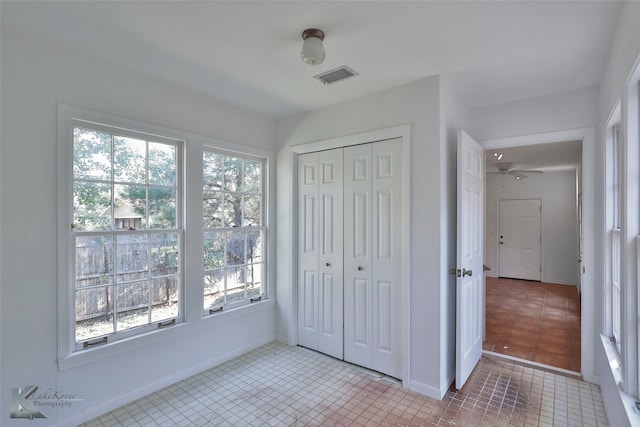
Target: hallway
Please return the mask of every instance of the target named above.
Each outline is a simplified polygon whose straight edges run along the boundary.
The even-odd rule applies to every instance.
[[[580,299],[574,286],[552,284],[521,280],[486,277],[486,339],[482,345],[485,350],[531,361],[575,372],[581,373],[581,324]]]

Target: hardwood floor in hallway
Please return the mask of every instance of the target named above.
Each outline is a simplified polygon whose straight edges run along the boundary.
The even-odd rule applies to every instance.
[[[576,372],[581,372],[581,322],[580,299],[575,286],[553,284],[522,280],[486,277],[486,339],[482,345],[485,350]]]

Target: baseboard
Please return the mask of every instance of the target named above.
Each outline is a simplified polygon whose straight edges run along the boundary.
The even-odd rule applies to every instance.
[[[446,386],[440,389],[423,383],[415,380],[410,380],[408,383],[408,388],[411,390],[421,394],[441,401],[450,386]]]
[[[97,417],[156,391],[218,365],[249,352],[261,346],[274,341],[275,336],[268,336],[244,346],[240,347],[199,364],[194,365],[150,383],[129,392],[121,395],[114,399],[88,409],[82,414],[77,414],[55,423],[52,427],[67,427],[71,425],[77,425]]]

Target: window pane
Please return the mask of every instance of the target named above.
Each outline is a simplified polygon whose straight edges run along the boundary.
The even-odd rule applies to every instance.
[[[111,230],[111,188],[110,184],[98,183],[82,181],[75,181],[73,187],[73,203],[74,215],[73,222],[76,226],[76,231],[86,231]]]
[[[262,278],[262,264],[252,264],[247,267],[247,299],[256,298],[262,294]]]
[[[147,235],[131,234],[117,236],[117,282],[120,283],[143,279],[149,277],[149,252],[148,239]]]
[[[73,172],[74,178],[79,179],[107,180],[111,180],[111,135],[106,133],[80,128],[73,128]]]
[[[76,329],[76,341],[80,342],[89,339],[112,333],[114,332],[113,328],[112,313],[113,298],[111,286],[105,286],[96,288],[77,290],[75,297]]]
[[[176,186],[176,147],[166,144],[149,142],[149,184],[169,186]]]
[[[146,206],[147,188],[143,185],[115,185],[114,229],[139,230],[146,229]]]
[[[160,234],[152,234],[152,276],[159,276],[172,275],[178,273],[179,263],[179,255],[180,243],[178,233],[164,233]]]
[[[172,276],[152,280],[152,312],[151,321],[155,322],[179,316],[178,297],[178,277]]]
[[[261,197],[259,196],[245,196],[244,201],[244,219],[243,226],[250,226],[248,227],[260,226],[261,222],[261,211],[260,207]]]
[[[120,331],[148,324],[149,322],[149,281],[142,281],[130,284],[118,285],[117,300],[116,326],[118,331]]]
[[[126,182],[144,184],[146,183],[146,141],[137,139],[120,136],[114,136],[114,180],[118,182]]]
[[[224,190],[229,191],[240,191],[242,187],[242,159],[233,157],[224,157]]]
[[[225,250],[225,232],[206,232],[204,236],[204,268],[208,270],[216,268],[220,268],[224,266]]]
[[[253,230],[247,232],[247,263],[258,263],[262,262],[262,230]]]
[[[251,193],[256,193],[258,194],[262,192],[262,185],[261,181],[262,175],[262,162],[258,161],[249,160],[245,160],[244,185],[244,191]]]
[[[207,309],[215,308],[224,304],[224,269],[216,269],[205,274],[204,279],[204,308]]]
[[[245,233],[242,231],[234,231],[227,234],[228,238],[227,245],[227,265],[237,265],[245,263],[245,238],[244,240]]]
[[[220,227],[222,226],[222,200],[224,192],[205,191],[203,195],[203,224],[205,229],[209,228]]]
[[[76,278],[74,287],[78,288],[95,285],[108,284],[112,283],[113,277],[113,236],[76,236],[75,271]]]
[[[224,193],[224,227],[237,227],[241,226],[242,222],[242,193]]]
[[[246,273],[246,268],[237,266],[227,268],[226,280],[227,288],[227,304],[232,304],[245,301]]]
[[[205,191],[218,190],[222,190],[222,155],[209,152],[205,152],[203,155],[203,188]]]
[[[176,193],[175,189],[163,188],[157,188],[149,187],[149,229],[157,229],[176,228]]]

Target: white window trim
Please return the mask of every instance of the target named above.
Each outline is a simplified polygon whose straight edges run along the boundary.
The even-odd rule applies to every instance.
[[[640,196],[640,60],[636,64],[626,91],[625,111],[622,117],[622,124],[624,131],[624,144],[627,151],[625,177],[628,181],[626,190],[628,223],[629,228],[628,235],[629,242],[627,247],[629,252],[626,257],[629,261],[627,285],[622,300],[624,302],[622,331],[624,338],[628,343],[626,349],[622,348],[623,378],[623,388],[625,392],[638,398],[640,394],[640,305],[640,251]]]
[[[607,244],[605,248],[605,284],[603,288],[602,310],[603,332],[608,338],[615,337],[617,341],[614,345],[619,349],[619,322],[614,322],[614,290],[615,284],[619,289],[622,277],[621,252],[621,235],[620,231],[622,190],[621,185],[621,164],[619,132],[620,122],[620,101],[616,101],[616,105],[607,121],[605,132],[605,157],[604,190],[605,210],[604,214],[605,224],[605,240]],[[614,195],[613,188],[617,183],[618,187],[617,201]],[[616,201],[618,203],[617,224],[615,206]],[[618,156],[618,162],[613,156]],[[617,178],[612,174],[617,173]]]
[[[258,148],[237,144],[98,112],[65,104],[57,103],[57,243],[58,263],[57,286],[58,330],[58,367],[60,371],[87,364],[111,355],[128,351],[158,340],[167,340],[168,345],[172,337],[234,318],[274,307],[274,269],[270,265],[270,256],[275,253],[275,243],[270,237],[271,219],[275,217],[275,193],[271,188],[275,180],[275,153]],[[70,274],[73,270],[73,261],[69,255],[71,234],[67,232],[72,220],[72,196],[69,184],[72,179],[72,128],[74,119],[96,123],[104,123],[114,127],[155,135],[177,140],[184,141],[183,179],[184,185],[183,199],[184,213],[183,289],[184,293],[181,305],[184,323],[80,351],[75,351],[75,338],[70,327],[75,308],[71,306]],[[203,317],[202,304],[203,272],[202,177],[202,157],[204,146],[265,159],[264,199],[267,206],[264,210],[265,244],[265,283],[263,293],[268,297],[260,302],[230,310],[218,316]]]

